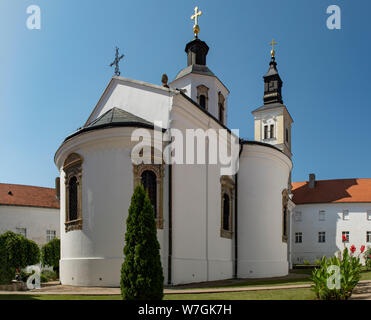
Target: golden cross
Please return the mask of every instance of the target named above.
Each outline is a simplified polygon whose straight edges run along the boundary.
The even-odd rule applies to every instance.
[[[275,45],[279,44],[273,40],[275,39],[272,39],[272,42],[269,44],[272,46],[271,55],[273,58],[275,55],[274,45]]]
[[[194,8],[195,14],[191,16],[192,21],[194,18],[195,22],[195,26],[198,25],[198,17],[202,15],[202,11],[198,11],[199,8],[197,6]]]

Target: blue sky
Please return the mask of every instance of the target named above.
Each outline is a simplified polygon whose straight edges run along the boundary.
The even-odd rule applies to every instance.
[[[271,37],[279,42],[276,51],[279,72],[284,82],[283,99],[294,120],[292,136],[294,158],[293,181],[305,181],[310,172],[316,173],[318,179],[353,178],[371,178],[370,169],[371,150],[370,146],[371,90],[370,74],[371,68],[370,20],[371,4],[369,0],[342,1],[328,0],[268,0],[240,1],[202,0],[196,1],[144,0],[140,1],[104,0],[0,0],[0,40],[0,110],[1,118],[0,135],[0,182],[48,186],[54,186],[54,179],[58,173],[53,161],[54,154],[65,137],[83,125],[112,76],[114,70],[107,66],[113,60],[115,45],[119,46],[125,55],[121,65],[122,76],[159,84],[163,73],[167,73],[171,81],[186,64],[185,44],[193,38],[191,15],[196,4],[204,12],[200,20],[200,38],[209,44],[208,66],[230,88],[228,124],[229,128],[239,128],[241,137],[253,139],[253,118],[250,111],[262,105],[263,85],[262,77],[268,68]],[[342,30],[330,30],[326,28],[327,6],[338,4],[342,11]],[[41,30],[26,29],[27,7],[33,4],[41,8]]]

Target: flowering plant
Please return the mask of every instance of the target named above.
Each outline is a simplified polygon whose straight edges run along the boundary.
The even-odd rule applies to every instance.
[[[321,263],[317,269],[316,267],[312,274],[312,281],[315,283],[313,288],[318,299],[323,300],[345,300],[350,297],[355,287],[359,282],[362,265],[360,262],[360,255],[365,249],[364,245],[361,247],[358,256],[354,255],[357,249],[353,244],[348,250],[344,242],[344,251],[337,256],[329,258],[323,257]],[[348,240],[344,234],[342,237],[343,242]],[[335,280],[335,284],[330,286],[328,284],[332,284],[332,280]],[[371,248],[369,248],[370,254],[371,255]],[[370,264],[371,262],[371,257],[370,258]]]

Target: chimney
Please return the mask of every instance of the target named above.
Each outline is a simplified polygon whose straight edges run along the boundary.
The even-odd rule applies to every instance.
[[[315,187],[315,181],[316,183],[315,179],[315,175],[316,174],[312,173],[310,174],[309,175],[309,187],[310,189],[314,189]]]

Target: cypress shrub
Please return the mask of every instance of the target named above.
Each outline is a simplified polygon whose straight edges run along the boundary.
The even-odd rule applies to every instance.
[[[121,269],[121,290],[122,298],[126,300],[161,300],[163,297],[163,289],[164,279],[160,256],[160,246],[157,237],[157,230],[154,212],[149,198],[142,185],[138,185],[135,189],[132,197],[127,220],[127,230],[125,236],[125,242],[124,251],[125,259]]]
[[[21,235],[16,234],[10,231],[8,231],[1,235],[0,236],[0,284],[8,284],[14,279],[16,270],[18,268],[24,268],[27,266],[36,264],[40,262],[40,251],[38,245],[34,241],[27,239]]]
[[[58,277],[59,275],[59,271],[60,249],[60,239],[56,238],[54,238],[42,247],[41,252],[41,258],[43,266],[52,266]]]

